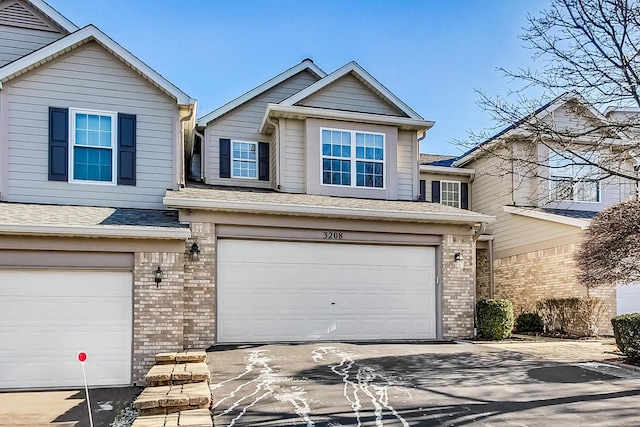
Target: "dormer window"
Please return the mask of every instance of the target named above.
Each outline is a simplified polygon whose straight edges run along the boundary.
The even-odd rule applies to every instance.
[[[322,171],[322,184],[354,187],[377,188],[384,188],[385,139],[385,134],[333,129],[321,129]]]

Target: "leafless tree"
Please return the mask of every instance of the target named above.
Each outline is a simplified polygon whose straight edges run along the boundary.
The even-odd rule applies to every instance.
[[[527,17],[528,23],[521,38],[541,68],[535,69],[520,68],[515,70],[499,69],[520,88],[502,96],[492,97],[480,91],[479,105],[491,115],[496,124],[495,129],[473,134],[469,141],[459,142],[469,148],[476,147],[505,162],[501,163],[525,177],[537,177],[560,182],[559,191],[563,191],[567,168],[580,169],[580,179],[597,182],[615,177],[635,181],[639,180],[635,166],[640,155],[640,0],[552,0],[550,6],[537,15]],[[542,96],[526,96],[532,92],[543,92]],[[520,142],[517,149],[511,143],[515,140]],[[494,135],[497,130],[506,128],[503,132]],[[559,104],[563,108],[554,111]]]
[[[640,201],[630,200],[612,206],[597,214],[592,220],[575,258],[580,271],[578,276],[581,283],[588,287],[592,287],[640,282],[640,221]]]

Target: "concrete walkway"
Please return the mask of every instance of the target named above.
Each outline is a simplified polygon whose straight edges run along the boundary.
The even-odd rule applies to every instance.
[[[603,362],[607,361],[609,362],[622,361],[622,356],[618,351],[613,338],[607,338],[587,340],[577,340],[561,339],[541,337],[532,337],[524,335],[513,335],[517,338],[523,339],[523,341],[487,342],[477,342],[474,344],[490,347],[513,351],[563,363]]]

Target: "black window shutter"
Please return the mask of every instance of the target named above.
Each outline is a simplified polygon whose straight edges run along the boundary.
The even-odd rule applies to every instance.
[[[49,107],[49,148],[48,171],[48,180],[53,181],[68,181],[68,134],[69,136],[68,128],[69,124],[68,115],[68,109],[64,108]]]
[[[420,180],[419,183],[419,193],[418,200],[421,201],[425,201],[426,199],[426,180]]]
[[[219,141],[220,147],[219,154],[220,168],[220,178],[231,178],[231,146],[230,139],[222,139],[222,137]]]
[[[118,174],[117,185],[136,185],[136,115],[118,113],[118,139]]]
[[[435,203],[440,203],[440,181],[432,181],[432,199],[431,201]]]
[[[264,181],[269,181],[270,178],[269,173],[269,143],[258,142],[258,176],[259,180]]]
[[[468,189],[468,183],[461,183],[461,208],[464,209],[469,209],[468,204],[468,196],[469,198]]]

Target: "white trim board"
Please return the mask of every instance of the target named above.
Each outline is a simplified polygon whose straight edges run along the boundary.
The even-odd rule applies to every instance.
[[[22,74],[72,50],[77,47],[90,41],[94,40],[123,61],[129,66],[153,84],[175,99],[179,105],[194,105],[196,101],[183,92],[150,67],[144,63],[93,25],[89,25],[83,28],[8,64],[0,68],[0,89],[2,89],[1,83],[5,83],[11,79]]]
[[[455,175],[466,175],[471,176],[475,175],[475,169],[459,168],[443,166],[423,165],[419,165],[420,172],[440,174]]]
[[[96,226],[70,226],[48,225],[14,224],[0,224],[0,235],[24,235],[47,236],[64,236],[87,237],[159,239],[171,239],[184,240],[191,237],[191,233],[189,229],[174,229],[163,227],[135,226],[108,226],[104,225]]]
[[[200,118],[196,121],[197,126],[205,126],[212,121],[243,104],[301,72],[307,70],[322,80],[327,74],[311,61],[311,59],[305,59],[300,63],[293,67],[281,73],[237,98],[211,112]]]
[[[510,206],[503,206],[503,211],[505,212],[537,219],[578,227],[582,229],[587,229],[591,221],[587,219],[573,218],[536,210],[531,208],[525,208]]]

